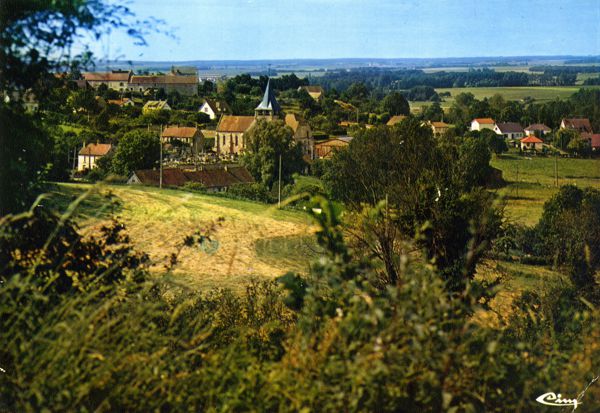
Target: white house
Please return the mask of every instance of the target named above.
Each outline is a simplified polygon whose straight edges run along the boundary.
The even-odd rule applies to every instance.
[[[551,129],[547,126],[543,124],[532,124],[525,128],[524,131],[526,136],[533,136],[531,135],[543,137],[545,135],[551,132]]]
[[[222,115],[231,114],[231,110],[229,106],[225,101],[221,100],[213,100],[207,98],[199,109],[199,112],[203,113],[209,116],[210,119],[213,120]]]
[[[519,123],[511,122],[507,122],[505,123],[499,123],[495,125],[494,130],[498,135],[503,135],[507,139],[519,139],[523,138],[524,134],[523,127]]]
[[[471,131],[480,131],[485,129],[494,130],[495,126],[495,122],[493,119],[489,118],[476,118],[472,120],[470,128]]]
[[[89,144],[80,150],[78,156],[78,161],[77,170],[79,171],[90,170],[96,167],[97,160],[106,155],[113,149],[111,144],[97,144]]]

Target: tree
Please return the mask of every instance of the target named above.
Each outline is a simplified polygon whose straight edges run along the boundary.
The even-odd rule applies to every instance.
[[[508,147],[505,139],[503,135],[496,134],[493,130],[485,129],[480,132],[481,138],[486,141],[490,150],[497,155],[508,151]]]
[[[480,247],[493,239],[499,224],[498,212],[491,206],[492,196],[479,189],[481,171],[489,171],[489,149],[484,139],[467,138],[468,146],[456,141],[437,141],[428,127],[421,126],[418,120],[410,119],[393,128],[380,127],[363,131],[354,138],[347,149],[335,153],[323,179],[333,196],[344,203],[354,215],[349,225],[359,244],[368,249],[373,256],[380,259],[386,268],[387,282],[394,283],[399,281],[398,249],[404,241],[417,237],[417,244],[425,250],[427,257],[435,262],[451,290],[461,290],[468,279],[473,277],[475,266],[483,253]],[[370,216],[364,216],[364,205],[376,208]]]
[[[407,100],[401,93],[397,92],[390,92],[383,100],[381,106],[382,112],[388,112],[391,116],[400,115],[410,115],[410,106]]]
[[[279,159],[280,155],[282,168],[281,175],[284,183],[292,182],[292,177],[294,173],[302,172],[305,167],[305,163],[302,156],[302,147],[294,142],[292,130],[279,120],[268,122],[260,119],[255,126],[246,134],[246,148],[240,162],[245,166],[255,179],[270,188],[277,182],[279,173]]]
[[[576,130],[568,129],[561,129],[556,132],[554,140],[554,145],[559,148],[563,150],[567,150],[570,142],[580,138],[580,134]]]
[[[444,116],[444,112],[439,102],[435,101],[430,105],[422,112],[422,116],[424,120],[435,121],[442,121]]]
[[[562,186],[558,193],[544,204],[544,210],[536,231],[541,242],[537,252],[551,261],[557,266],[566,265],[574,283],[579,288],[592,285],[594,281],[594,273],[600,266],[600,212],[600,191],[591,188],[581,189],[572,185]]]
[[[141,130],[135,130],[125,134],[119,142],[112,158],[112,172],[118,175],[127,176],[136,169],[146,169],[154,167],[159,159],[160,155],[160,144],[159,137],[153,133]]]

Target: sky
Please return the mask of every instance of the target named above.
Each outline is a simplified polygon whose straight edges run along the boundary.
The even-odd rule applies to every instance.
[[[113,33],[90,46],[97,56],[109,59],[155,61],[227,60],[266,60],[308,58],[347,58],[460,57],[554,55],[600,55],[600,0],[130,0],[128,6],[140,18],[153,17],[165,20],[164,28],[176,38],[159,34],[147,35],[148,46],[135,46],[125,33]]]

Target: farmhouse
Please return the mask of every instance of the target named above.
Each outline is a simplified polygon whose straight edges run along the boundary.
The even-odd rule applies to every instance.
[[[313,85],[311,86],[299,86],[298,91],[304,90],[316,101],[321,101],[324,96],[324,90],[321,86]]]
[[[206,98],[204,102],[200,108],[199,107],[199,112],[203,113],[209,116],[210,119],[213,120],[222,115],[232,114],[232,112],[228,104],[224,100],[220,100],[216,99],[215,100]]]
[[[164,143],[172,143],[175,141],[179,141],[186,144],[191,147],[192,147],[194,152],[197,153],[202,144],[203,136],[201,131],[196,127],[189,127],[169,126],[164,129],[161,135],[161,141]]]
[[[430,122],[429,124],[433,132],[434,136],[438,137],[443,136],[448,130],[452,126],[444,122],[437,122],[433,121],[435,122]]]
[[[551,132],[551,129],[547,126],[546,125],[537,123],[538,124],[532,124],[530,125],[526,128],[524,130],[526,136],[530,136],[534,135],[535,136],[542,137],[547,134]]]
[[[575,130],[581,133],[593,133],[590,121],[586,118],[566,118],[562,120],[560,127],[562,129],[568,129]]]
[[[163,169],[162,182],[163,186],[168,187],[178,187],[190,182],[201,184],[208,192],[217,192],[226,190],[230,185],[253,183],[254,180],[250,174],[244,167],[236,166],[225,166],[227,167],[210,168],[193,171],[176,168],[171,168]],[[127,182],[129,184],[139,184],[153,186],[160,186],[160,170],[136,170],[130,177]]]
[[[394,115],[396,116],[392,116],[386,124],[388,126],[393,126],[399,123],[408,117],[404,115]]]
[[[79,152],[78,157],[77,171],[89,170],[95,168],[97,160],[106,155],[112,150],[112,145],[108,144],[90,143],[82,148]]]
[[[335,152],[342,149],[347,147],[352,139],[352,137],[336,137],[323,142],[315,143],[315,158],[323,158],[327,159],[332,157]]]
[[[287,114],[285,117],[285,124],[290,127],[294,133],[293,137],[296,142],[302,146],[303,150],[303,155],[310,160],[314,159],[314,140],[311,127],[303,118],[296,114]]]
[[[531,135],[520,140],[522,150],[541,150],[543,146],[543,140],[535,136]]]
[[[106,85],[110,89],[123,92],[128,90],[129,81],[133,73],[132,71],[118,70],[114,70],[109,72],[91,72],[83,73],[83,77],[92,88],[97,88],[101,85]]]
[[[145,114],[149,113],[156,110],[171,110],[171,108],[168,104],[166,100],[163,101],[161,100],[156,101],[152,100],[147,102],[146,103],[142,109],[142,113]]]
[[[485,129],[494,130],[495,126],[495,122],[493,119],[489,118],[477,118],[472,120],[470,128],[471,131],[480,131]]]
[[[494,130],[498,135],[502,135],[504,138],[513,140],[514,139],[519,139],[523,138],[524,134],[523,127],[519,123],[511,122],[505,123],[499,123],[495,125]]]

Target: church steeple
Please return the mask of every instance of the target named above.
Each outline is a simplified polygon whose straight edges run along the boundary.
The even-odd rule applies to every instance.
[[[263,98],[260,104],[256,107],[255,112],[255,118],[259,119],[263,119],[265,118],[271,120],[275,118],[279,115],[281,109],[275,97],[274,91],[271,87],[269,78],[267,84]]]

